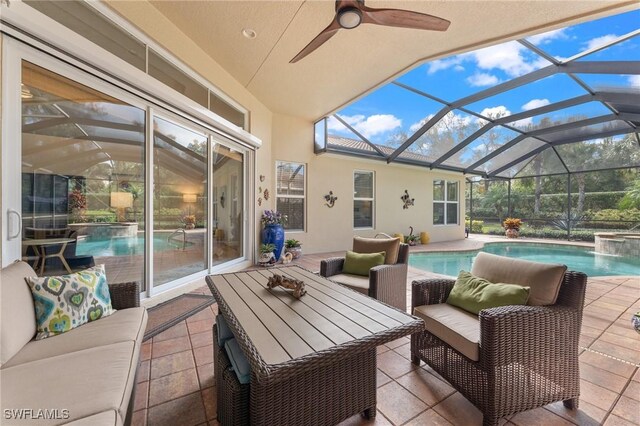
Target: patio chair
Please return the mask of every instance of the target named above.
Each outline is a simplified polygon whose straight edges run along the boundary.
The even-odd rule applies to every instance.
[[[363,276],[343,273],[345,257],[337,257],[321,260],[320,275],[353,289],[406,312],[407,300],[407,286],[406,282],[408,266],[409,246],[400,242],[398,238],[385,239],[353,237],[353,251],[357,253],[368,253],[385,252],[385,264],[371,268],[368,276]]]
[[[584,273],[567,271],[565,265],[551,265],[480,253],[474,263],[471,273],[494,283],[509,283],[529,286],[531,290],[527,305],[513,305],[481,310],[477,316],[445,303],[456,281],[447,279],[430,279],[412,282],[412,308],[414,315],[424,318],[426,330],[411,336],[412,363],[419,365],[422,359],[483,412],[483,425],[496,425],[501,417],[560,401],[568,408],[577,410],[580,391],[579,380],[578,349],[587,277]]]

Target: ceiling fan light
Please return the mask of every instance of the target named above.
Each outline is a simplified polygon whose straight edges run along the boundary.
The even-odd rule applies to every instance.
[[[360,10],[354,7],[347,7],[340,10],[337,17],[338,22],[341,27],[347,29],[351,29],[355,28],[361,24],[362,20],[362,14]]]

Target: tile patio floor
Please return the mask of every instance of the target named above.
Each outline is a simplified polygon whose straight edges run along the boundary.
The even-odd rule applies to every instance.
[[[517,425],[569,425],[573,424],[640,425],[640,336],[630,325],[631,313],[640,310],[640,277],[605,277],[589,279],[581,340],[580,367],[581,387],[580,410],[574,411],[566,410],[560,402],[505,418],[502,424]],[[217,425],[212,357],[212,328],[217,308],[213,305],[144,343],[141,354],[142,363],[138,373],[133,425]],[[481,425],[481,413],[426,365],[417,368],[410,362],[409,338],[403,338],[378,348],[378,414],[374,422],[367,422],[356,415],[342,425],[376,424],[382,425]],[[432,250],[458,249],[462,246],[473,248],[481,243],[475,239],[456,243],[438,243],[425,246]],[[313,271],[319,270],[319,261],[331,254],[304,255],[299,264]],[[407,282],[428,275],[424,271],[411,269]],[[196,292],[209,293],[204,286]]]

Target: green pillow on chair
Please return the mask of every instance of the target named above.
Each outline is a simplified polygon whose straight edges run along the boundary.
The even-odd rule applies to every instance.
[[[374,267],[384,264],[385,260],[385,252],[373,253],[358,253],[351,251],[347,251],[346,254],[342,273],[365,276],[369,277],[369,270]]]
[[[465,271],[460,271],[459,275],[454,285],[446,302],[447,303],[477,315],[481,310],[496,307],[511,305],[525,305],[529,296],[530,288],[514,284],[492,283],[482,278],[474,276]]]

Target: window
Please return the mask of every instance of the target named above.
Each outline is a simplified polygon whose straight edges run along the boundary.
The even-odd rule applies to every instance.
[[[435,180],[433,183],[433,225],[458,225],[458,182],[447,181],[443,180]]]
[[[288,230],[295,230],[300,231],[304,230],[305,202],[305,164],[277,161],[276,164],[276,209],[286,217],[284,228]]]
[[[354,171],[354,228],[374,228],[374,181],[374,172],[368,171]]]

